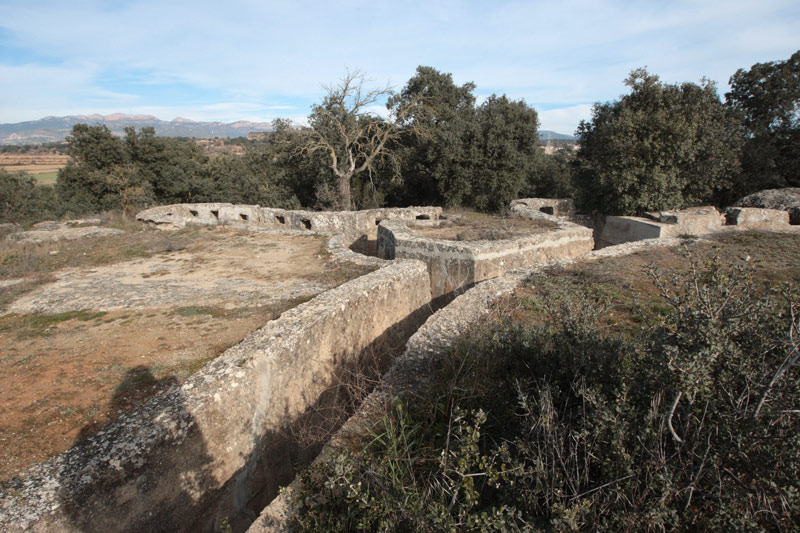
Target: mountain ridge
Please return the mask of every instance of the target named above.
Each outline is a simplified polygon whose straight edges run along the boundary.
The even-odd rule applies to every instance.
[[[56,116],[47,116],[37,120],[14,123],[0,123],[0,145],[17,145],[56,142],[63,142],[70,133],[74,125],[82,123],[107,126],[111,132],[117,135],[124,135],[124,128],[131,126],[137,128],[154,127],[158,136],[181,137],[190,137],[205,139],[246,136],[252,132],[265,132],[274,130],[271,122],[255,122],[243,120],[228,123],[212,121],[197,121],[183,117],[176,117],[168,122],[151,115],[141,114],[129,115],[121,113],[113,113],[106,115],[99,114]],[[576,140],[576,137],[547,130],[540,130],[539,135],[540,141],[555,140]]]
[[[573,135],[564,134],[560,133],[550,130],[539,130],[539,137],[540,141],[553,140],[565,140],[576,141],[577,137]]]
[[[165,121],[151,115],[114,113],[107,115],[96,114],[86,115],[48,116],[38,120],[0,124],[0,145],[11,145],[32,144],[64,141],[76,124],[85,123],[92,125],[106,125],[113,134],[123,135],[125,127],[131,126],[136,128],[153,127],[159,136],[182,137],[191,137],[205,139],[219,137],[234,137],[245,136],[251,132],[273,131],[271,122],[238,121],[229,123],[196,121],[182,117],[177,117],[170,121]]]

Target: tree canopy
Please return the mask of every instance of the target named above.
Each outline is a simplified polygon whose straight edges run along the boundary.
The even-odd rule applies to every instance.
[[[535,175],[533,170],[542,154],[538,146],[538,114],[523,101],[514,101],[505,96],[492,95],[478,107],[473,93],[475,86],[472,82],[459,86],[454,83],[451,74],[442,73],[430,67],[420,66],[401,92],[390,101],[390,105],[407,105],[411,102],[417,102],[408,109],[402,122],[402,166],[403,188],[395,197],[401,204],[420,203],[472,207],[483,210],[501,210],[524,189]],[[405,134],[406,129],[414,127],[415,135]]]
[[[524,101],[494,94],[478,102],[475,83],[456,84],[451,74],[421,65],[397,94],[388,87],[369,88],[364,74],[350,71],[313,106],[306,127],[276,119],[275,130],[256,142],[238,139],[246,154],[207,154],[191,139],[157,137],[154,128],[127,128],[120,138],[103,126],[75,125],[66,150],[73,160],[60,171],[55,189],[60,212],[82,213],[114,208],[137,208],[156,203],[228,201],[289,208],[352,209],[425,204],[502,211],[516,196],[574,197],[582,211],[609,214],[631,214],[711,203],[723,206],[744,195],[769,187],[800,186],[800,50],[787,60],[754,64],[749,70],[739,69],[731,78],[731,89],[723,106],[713,82],[668,84],[643,69],[634,70],[625,82],[631,91],[614,101],[594,104],[591,119],[579,124],[579,152],[547,155],[538,146],[538,113]],[[28,190],[28,183],[15,180],[10,189]],[[386,112],[376,111],[385,102]]]
[[[385,97],[391,96],[392,91],[388,88],[367,89],[365,76],[358,71],[346,73],[338,84],[330,86],[321,104],[313,106],[309,119],[310,129],[305,148],[310,153],[322,151],[327,157],[327,162],[336,180],[339,209],[348,210],[352,207],[351,187],[353,178],[365,172],[370,174],[375,170],[375,166],[393,156],[390,146],[391,141],[397,138],[397,122],[403,118],[408,106],[395,106],[386,119],[372,112],[371,107]]]
[[[721,103],[714,83],[704,79],[701,83],[665,84],[644,69],[636,69],[625,82],[632,91],[615,102],[594,104],[591,121],[582,121],[578,129],[580,150],[577,155],[577,183],[582,193],[580,198],[583,209],[612,214],[631,215],[650,210],[676,209],[706,203],[718,203],[729,189],[733,177],[739,170],[739,154],[742,141],[736,119]]]
[[[124,138],[115,137],[105,126],[91,126],[79,123],[68,140],[68,152],[74,159],[60,170],[55,188],[63,211],[74,213],[84,213],[115,209],[132,209],[154,204],[221,201],[269,205],[277,207],[295,207],[299,205],[284,180],[286,176],[277,165],[272,150],[259,146],[248,146],[244,156],[222,155],[209,158],[193,140],[162,137],[158,137],[152,127],[146,127],[137,132],[133,127],[126,128]]]
[[[743,167],[739,195],[747,194],[761,189],[775,187],[800,186],[800,51],[797,51],[788,60],[754,64],[749,70],[740,69],[730,78],[731,92],[726,94],[726,103],[740,117],[747,139],[742,159]]]

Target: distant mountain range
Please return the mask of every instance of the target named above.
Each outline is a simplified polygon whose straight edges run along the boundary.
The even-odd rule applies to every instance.
[[[95,114],[60,117],[49,116],[38,120],[9,124],[0,124],[0,145],[20,145],[64,141],[71,132],[73,126],[80,123],[86,123],[90,125],[106,125],[114,134],[123,135],[125,127],[132,126],[138,129],[149,126],[153,127],[159,136],[204,138],[208,139],[217,138],[246,136],[251,132],[272,131],[272,124],[268,122],[258,122],[240,121],[231,123],[213,122],[200,122],[182,118],[176,118],[170,121],[164,121],[149,115],[130,115],[120,114],[104,115]]]
[[[570,135],[563,134],[548,130],[542,130],[538,132],[540,141],[555,140],[569,140],[576,141],[577,137]]]
[[[94,114],[59,117],[50,116],[38,120],[9,124],[0,124],[0,145],[21,145],[64,141],[71,132],[73,126],[80,123],[86,123],[90,125],[106,125],[113,134],[123,135],[125,127],[132,126],[138,129],[151,126],[159,136],[182,137],[191,137],[205,139],[246,136],[252,132],[273,131],[272,123],[266,122],[239,121],[231,123],[213,122],[202,122],[181,118],[176,118],[170,121],[164,121],[149,115],[132,115],[118,114],[104,115]],[[555,140],[577,140],[574,136],[562,134],[547,130],[543,130],[538,132],[540,141]]]

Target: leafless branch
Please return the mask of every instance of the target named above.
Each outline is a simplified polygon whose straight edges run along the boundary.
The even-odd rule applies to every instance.
[[[790,350],[781,366],[779,367],[763,394],[754,413],[754,418],[758,417],[769,393],[777,382],[789,368],[797,365],[798,359],[800,359],[800,347],[796,338],[797,332],[800,327],[800,317],[798,317],[795,304],[791,303],[790,307],[791,317],[791,321],[789,333]]]
[[[668,414],[666,420],[668,428],[674,440],[680,444],[684,441],[678,436],[673,427],[672,420],[674,413],[681,398],[683,393],[682,392],[678,392],[673,400]]]

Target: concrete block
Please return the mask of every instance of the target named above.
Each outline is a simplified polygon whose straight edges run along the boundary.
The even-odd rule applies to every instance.
[[[511,202],[511,206],[525,206],[556,217],[571,218],[575,216],[575,209],[573,200],[571,198],[561,199],[537,198],[523,198]]]
[[[790,215],[787,211],[772,209],[749,208],[743,207],[732,207],[725,210],[725,214],[728,225],[732,225],[754,229],[763,229],[767,230],[776,229],[782,229],[790,223]]]

